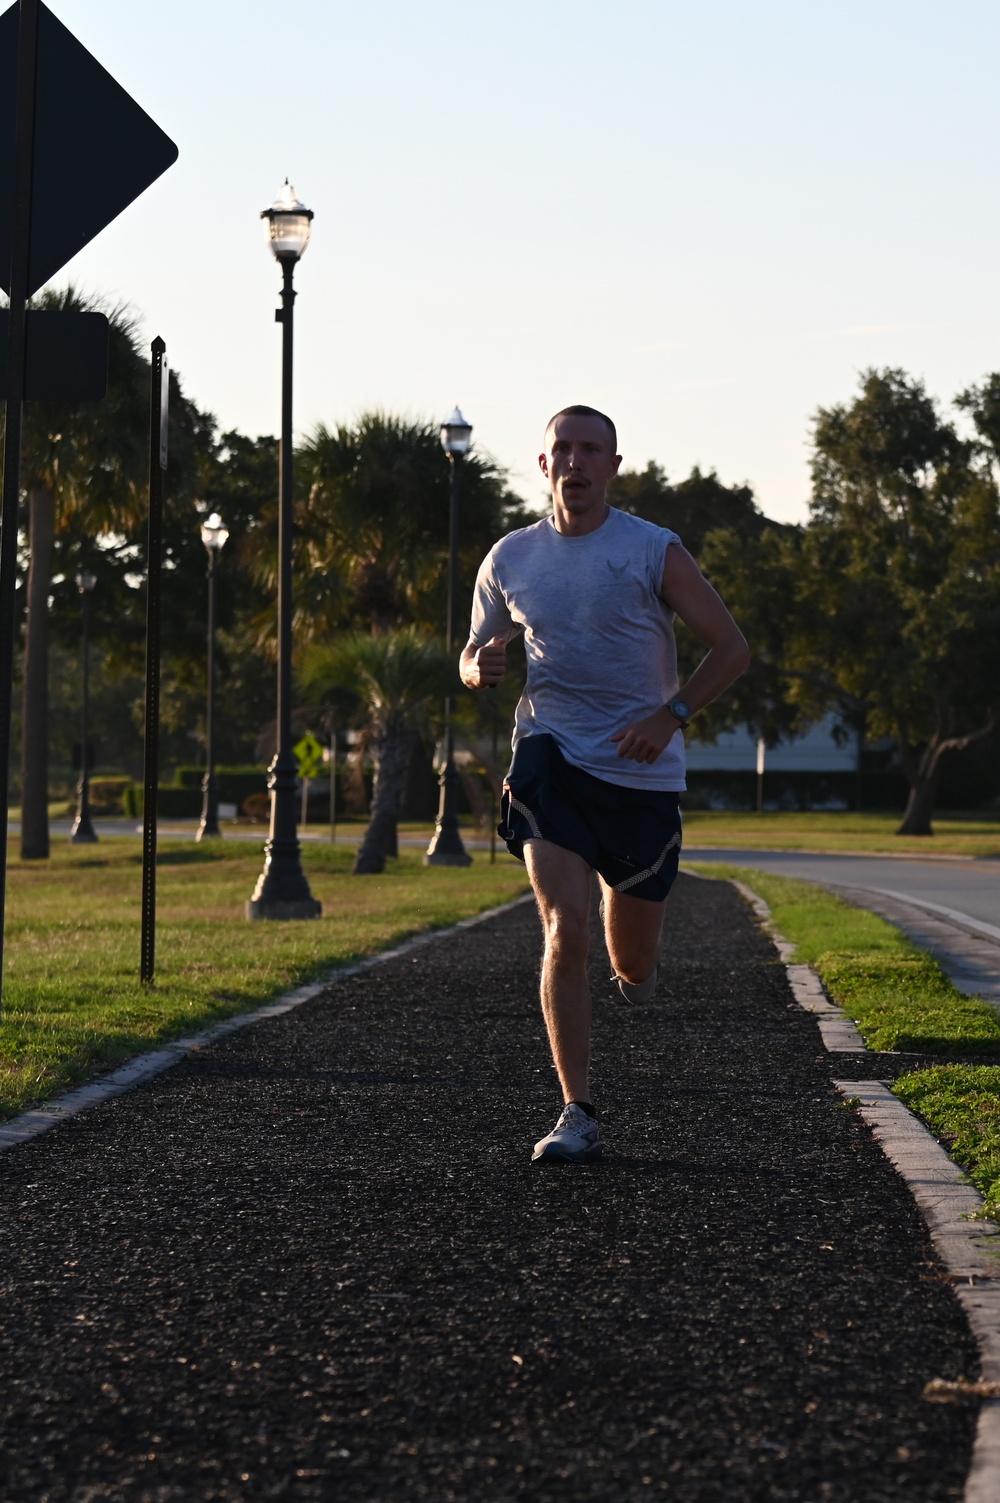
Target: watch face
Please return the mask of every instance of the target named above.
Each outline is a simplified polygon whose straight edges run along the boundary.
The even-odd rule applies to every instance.
[[[688,704],[680,698],[675,698],[669,702],[668,707],[677,719],[684,720],[688,719],[691,713]]]

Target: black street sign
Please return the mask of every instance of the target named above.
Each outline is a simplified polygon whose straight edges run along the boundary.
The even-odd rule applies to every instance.
[[[29,310],[27,314],[24,398],[71,403],[102,400],[107,393],[109,325],[105,315],[95,312],[69,312]],[[6,399],[9,312],[0,309],[0,399]]]
[[[177,159],[178,148],[43,3],[38,6],[38,27],[28,296],[38,290]],[[11,210],[14,188],[19,7],[16,3],[0,16],[0,288],[9,293],[13,229]]]

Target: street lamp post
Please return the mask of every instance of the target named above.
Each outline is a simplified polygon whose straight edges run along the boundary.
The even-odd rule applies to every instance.
[[[466,866],[472,863],[460,837],[457,813],[458,774],[455,767],[452,723],[453,700],[450,694],[445,701],[444,757],[439,780],[439,807],[434,834],[424,858],[426,865]],[[457,406],[441,428],[441,442],[450,463],[449,524],[449,567],[448,574],[446,644],[449,655],[454,651],[454,622],[457,588],[459,496],[461,464],[470,446],[472,429]]]
[[[218,820],[218,799],[215,772],[214,728],[215,716],[215,651],[216,605],[215,572],[218,557],[230,534],[218,513],[213,512],[201,526],[201,539],[207,551],[208,607],[206,726],[206,771],[203,781],[203,804],[200,824],[196,836],[197,841],[222,835]]]
[[[96,585],[96,575],[88,571],[81,571],[75,578],[81,598],[82,616],[82,687],[80,772],[76,813],[70,836],[71,843],[96,843],[98,838],[92,823],[89,800],[89,750],[88,746],[89,718],[89,653],[90,597]]]
[[[277,751],[270,767],[268,785],[271,792],[271,813],[264,867],[251,899],[246,904],[246,918],[285,920],[319,917],[322,905],[313,898],[301,865],[295,806],[297,764],[292,748],[291,719],[292,577],[293,479],[292,407],[294,267],[308,245],[313,211],[303,206],[287,179],[276,201],[261,213],[269,245],[282,270],[281,308],[274,315],[282,327],[282,405],[279,473],[279,535],[277,716]]]

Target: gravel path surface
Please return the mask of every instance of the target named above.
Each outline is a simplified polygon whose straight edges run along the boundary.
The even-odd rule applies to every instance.
[[[599,1166],[542,1168],[528,1163],[532,1141],[550,1128],[558,1107],[535,1000],[538,922],[528,906],[343,982],[293,1014],[234,1035],[130,1095],[113,1100],[1,1158],[0,1496],[8,1503],[294,1499],[370,1503],[670,1499],[702,1503],[929,1503],[962,1497],[976,1410],[922,1401],[927,1380],[976,1376],[976,1351],[908,1193],[854,1114],[840,1106],[815,1022],[796,1008],[774,952],[731,887],[680,877],[670,904],[666,982],[654,1004],[635,1010],[612,1002],[602,945],[594,944],[596,1088],[609,1148]]]

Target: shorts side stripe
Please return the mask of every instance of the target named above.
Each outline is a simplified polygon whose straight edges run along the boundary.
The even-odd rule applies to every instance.
[[[614,885],[613,890],[619,892],[625,892],[652,876],[657,875],[671,849],[681,844],[681,836],[678,831],[670,839],[654,865],[649,868]]]
[[[544,838],[534,815],[530,809],[516,798],[508,788],[508,797],[510,807],[526,819],[531,829],[534,838],[539,839]]]

